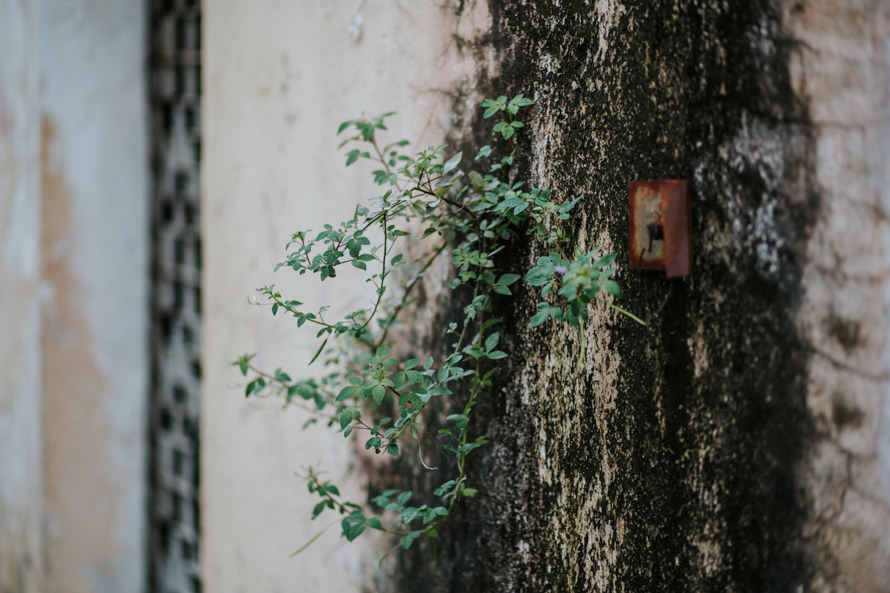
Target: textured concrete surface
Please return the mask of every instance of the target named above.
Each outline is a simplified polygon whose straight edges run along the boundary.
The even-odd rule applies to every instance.
[[[3,357],[0,421],[3,444],[0,482],[4,492],[0,526],[0,587],[4,592],[142,592],[144,584],[145,456],[148,261],[147,154],[143,35],[144,9],[142,2],[36,2],[0,3],[3,43],[13,46],[3,52],[0,96],[11,98],[0,118],[3,172],[0,204],[10,216],[3,216],[4,274],[0,290],[5,329],[0,344],[13,355]],[[9,504],[7,492],[18,498]]]
[[[35,593],[42,589],[42,530],[43,520],[41,459],[42,455],[40,349],[40,262],[39,251],[40,229],[40,169],[39,160],[40,126],[33,15],[31,5],[5,1],[0,3],[0,101],[0,328],[0,444],[0,591]]]
[[[885,591],[890,585],[887,440],[888,336],[887,180],[888,31],[886,3],[776,2],[579,2],[568,4],[490,2],[492,34],[467,41],[471,48],[495,48],[498,75],[487,82],[495,93],[527,92],[537,98],[522,169],[561,200],[583,195],[582,210],[567,228],[581,246],[601,245],[626,257],[628,180],[684,177],[693,183],[696,262],[693,278],[669,283],[656,274],[621,271],[625,306],[651,320],[645,329],[600,308],[586,329],[588,347],[580,370],[574,362],[581,336],[565,328],[526,329],[535,295],[504,308],[511,356],[501,375],[501,387],[477,409],[477,428],[494,443],[476,459],[475,476],[483,495],[442,538],[442,564],[435,567],[423,546],[400,558],[399,584],[407,592],[423,581],[434,591],[793,591]],[[529,245],[517,245],[505,262],[525,270],[539,253]],[[420,486],[436,482],[414,468],[400,468]],[[420,326],[415,343],[437,343]],[[453,304],[441,301],[442,322]]]
[[[818,543],[820,561],[814,584],[817,590],[878,592],[890,590],[890,342],[890,153],[890,7],[884,2],[859,1],[842,3],[815,1],[787,4],[785,16],[790,36],[798,42],[791,64],[795,93],[808,105],[813,133],[816,178],[823,203],[804,256],[803,296],[797,320],[813,352],[808,372],[807,402],[817,437],[807,456],[806,481],[813,505],[806,531]]]
[[[886,591],[890,585],[890,418],[888,321],[888,108],[890,29],[885,2],[804,0],[518,3],[495,0],[425,6],[373,3],[264,3],[262,8],[231,2],[209,6],[207,23],[205,207],[207,243],[204,428],[204,525],[206,586],[215,591],[345,588],[446,591]],[[276,414],[276,402],[244,403],[226,363],[244,350],[258,350],[261,365],[297,371],[311,355],[311,344],[287,323],[244,305],[253,288],[274,280],[309,303],[342,302],[357,296],[321,291],[269,271],[290,231],[348,214],[367,191],[361,171],[342,170],[331,131],[342,118],[400,108],[395,135],[443,137],[471,149],[487,137],[473,104],[483,95],[519,92],[537,98],[521,148],[520,171],[560,200],[582,195],[580,210],[566,228],[578,245],[627,253],[627,182],[636,179],[690,179],[694,194],[695,272],[688,280],[668,282],[658,274],[620,271],[624,306],[650,320],[646,329],[599,306],[593,314],[579,368],[580,333],[553,325],[527,330],[536,295],[502,303],[504,360],[497,388],[477,407],[475,427],[493,442],[476,456],[472,473],[481,495],[442,532],[439,565],[430,547],[416,546],[379,575],[369,562],[379,542],[344,548],[333,529],[298,560],[285,557],[319,528],[306,520],[312,503],[299,480],[284,478],[307,462],[324,461],[334,479],[358,497],[364,478],[376,489],[394,479],[421,491],[442,480],[404,460],[392,468],[365,463],[322,431],[300,432],[303,417],[293,410]],[[419,351],[438,348],[442,329],[460,303],[431,280],[403,344]],[[503,264],[521,272],[540,254],[521,240],[505,252]]]

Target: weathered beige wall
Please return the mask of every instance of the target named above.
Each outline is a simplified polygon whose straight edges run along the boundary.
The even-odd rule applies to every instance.
[[[824,590],[867,592],[890,591],[890,188],[890,4],[875,0],[849,1],[811,0],[805,3],[786,2],[787,31],[798,42],[790,64],[795,93],[807,104],[814,131],[816,177],[823,200],[806,254],[803,300],[798,321],[814,350],[809,369],[807,402],[819,437],[808,456],[807,481],[814,506],[807,530],[822,546],[822,566],[816,582]]]
[[[282,258],[284,245],[294,231],[350,216],[356,203],[374,195],[365,168],[344,169],[335,133],[342,119],[397,110],[391,134],[437,143],[451,127],[449,95],[476,66],[459,55],[450,35],[463,27],[488,27],[486,13],[466,14],[459,23],[452,9],[440,9],[434,2],[268,0],[261,2],[221,0],[205,3],[204,148],[202,219],[205,264],[203,365],[205,376],[202,416],[202,484],[203,568],[206,590],[215,592],[296,590],[315,591],[349,591],[374,579],[376,551],[367,549],[359,559],[360,545],[344,546],[336,525],[301,557],[287,557],[331,519],[308,520],[315,501],[293,472],[316,462],[352,495],[358,492],[351,458],[339,437],[319,427],[301,431],[305,416],[296,409],[280,411],[280,401],[244,401],[236,371],[227,364],[242,352],[256,351],[262,368],[286,367],[292,375],[304,374],[312,352],[312,336],[284,318],[272,319],[269,310],[247,305],[255,287],[274,282],[312,307],[326,301],[341,305],[359,302],[363,294],[344,294],[341,285],[322,287],[290,277],[285,270],[273,275],[272,266]]]
[[[33,593],[42,590],[42,476],[39,469],[41,461],[40,292],[40,202],[39,198],[40,176],[39,154],[40,118],[35,48],[33,7],[28,3],[0,1],[0,165],[0,489],[0,590]]]
[[[147,383],[148,191],[147,120],[145,88],[144,3],[140,0],[33,2],[40,46],[42,106],[41,137],[42,274],[45,291],[42,346],[44,397],[43,402],[46,593],[135,593],[144,590],[145,454]]]
[[[147,341],[148,231],[144,13],[143,1],[34,0],[19,2],[1,0],[0,5],[0,167],[0,374],[0,565],[0,590],[18,593],[136,593],[144,589],[145,451]]]

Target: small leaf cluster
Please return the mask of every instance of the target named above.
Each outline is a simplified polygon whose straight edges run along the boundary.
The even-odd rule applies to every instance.
[[[526,126],[518,116],[535,102],[521,95],[484,100],[484,118],[499,117],[492,129],[495,140],[479,149],[471,163],[459,152],[447,158],[444,144],[410,152],[408,140],[385,142],[378,136],[385,131],[389,113],[374,118],[343,121],[339,128],[348,167],[367,160],[378,193],[343,222],[295,232],[286,246],[286,258],[276,266],[327,281],[342,278],[342,266],[358,269],[370,297],[365,306],[336,314],[329,305],[312,310],[270,285],[258,289],[264,305],[295,320],[298,327],[313,326],[318,344],[309,364],[321,358],[328,372],[318,379],[295,380],[281,368],[269,373],[253,365],[253,355],[244,355],[233,363],[247,379],[246,397],[284,396],[286,403],[297,403],[346,438],[361,433],[359,441],[372,454],[400,457],[410,441],[417,448],[425,431],[425,412],[435,400],[449,412],[435,438],[440,454],[451,460],[454,477],[423,496],[420,504],[410,504],[415,493],[390,489],[372,499],[380,513],[342,498],[338,489],[310,468],[306,477],[310,492],[320,497],[312,512],[313,519],[328,510],[340,514],[342,535],[351,542],[370,527],[399,537],[398,546],[408,549],[417,538],[437,539],[439,527],[460,501],[477,495],[477,488],[468,484],[467,457],[488,442],[472,423],[475,404],[492,385],[499,362],[510,355],[497,328],[500,320],[492,315],[495,300],[513,296],[516,291],[540,290],[542,299],[530,323],[533,328],[551,319],[579,328],[588,318],[588,307],[602,291],[617,297],[621,293],[612,277],[614,256],[576,250],[570,258],[562,250],[568,239],[560,229],[582,197],[557,203],[545,188],[529,187],[516,176],[514,136]],[[430,269],[443,256],[449,258],[452,275],[447,285],[467,295],[462,316],[448,325],[442,356],[427,356],[399,340],[395,330],[412,301],[412,293]],[[498,256],[513,238],[528,234],[551,251],[526,272],[501,268]],[[426,249],[406,249],[406,243],[425,245]]]
[[[545,322],[549,318],[566,322],[578,328],[589,319],[589,305],[596,297],[601,289],[616,297],[621,296],[620,286],[611,277],[616,270],[611,265],[615,259],[615,254],[609,254],[594,260],[598,250],[587,253],[578,251],[573,259],[567,260],[557,253],[551,253],[538,259],[536,265],[526,273],[526,282],[532,286],[540,287],[542,296],[546,297],[554,290],[561,299],[562,306],[552,305],[545,301],[538,302],[537,312],[530,321],[530,327],[535,327]]]

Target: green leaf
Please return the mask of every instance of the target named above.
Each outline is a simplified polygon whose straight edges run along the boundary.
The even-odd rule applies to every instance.
[[[347,516],[341,521],[342,532],[348,541],[354,541],[357,537],[363,533],[367,524],[367,520],[360,511],[354,511]]]
[[[608,254],[604,256],[597,260],[594,264],[595,267],[606,267],[612,263],[616,258],[618,254],[612,253],[613,254]]]
[[[245,397],[248,397],[252,394],[260,394],[266,386],[266,382],[264,378],[258,377],[247,384],[245,391]]]
[[[469,420],[468,417],[462,414],[452,414],[447,417],[446,421],[450,422],[454,422],[458,428],[462,428],[467,425]]]
[[[603,286],[604,290],[609,294],[619,297],[621,296],[621,291],[620,287],[618,283],[612,280],[606,280]]]
[[[350,398],[354,397],[359,391],[359,387],[354,385],[349,385],[341,390],[339,394],[336,396],[335,401],[339,402],[344,400]]]
[[[307,365],[311,365],[319,356],[322,352],[326,345],[328,341],[327,337],[321,344],[316,351],[312,358]]]
[[[498,280],[497,284],[507,286],[511,285],[522,277],[518,274],[514,274],[506,274],[502,275],[500,279]]]
[[[486,338],[485,343],[485,348],[486,352],[490,352],[499,342],[499,333],[495,332]]]
[[[385,395],[385,388],[381,385],[378,384],[372,388],[371,393],[373,399],[378,406],[382,403]]]
[[[552,268],[547,268],[539,266],[531,269],[526,275],[525,279],[527,283],[533,286],[541,286],[549,282],[553,271]]]
[[[443,165],[443,174],[447,174],[456,168],[460,163],[462,156],[462,152],[459,152],[456,154]]]
[[[523,94],[518,94],[510,101],[522,107],[532,105],[536,102],[532,99],[524,97]]]
[[[239,358],[239,359],[232,363],[233,366],[238,366],[240,371],[243,376],[246,376],[249,369],[249,362],[257,355],[253,354],[248,355],[246,354]]]
[[[495,102],[489,99],[483,100],[482,106],[488,108],[483,112],[483,117],[487,119],[502,109],[502,106]]]
[[[487,157],[492,154],[492,149],[490,145],[484,145],[479,151],[474,160],[478,161],[481,158]]]
[[[529,327],[535,327],[540,325],[544,323],[548,319],[549,313],[549,309],[542,309],[537,312],[531,319],[529,323]]]

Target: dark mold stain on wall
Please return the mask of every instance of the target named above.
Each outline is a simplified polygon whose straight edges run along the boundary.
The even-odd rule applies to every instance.
[[[809,509],[797,472],[813,430],[805,402],[808,348],[792,321],[799,303],[804,246],[820,203],[813,172],[813,142],[806,107],[797,102],[789,82],[790,40],[783,36],[779,1],[510,2],[490,0],[494,28],[485,41],[494,45],[501,79],[481,82],[494,94],[524,93],[536,98],[520,148],[520,177],[552,190],[557,201],[584,196],[568,227],[576,242],[589,248],[601,244],[627,258],[627,184],[634,179],[687,178],[692,186],[695,259],[692,279],[668,281],[656,272],[630,272],[624,264],[618,276],[625,293],[620,305],[650,320],[646,328],[602,307],[587,327],[589,348],[578,366],[579,332],[547,325],[531,330],[526,327],[537,296],[530,292],[501,305],[502,335],[509,352],[497,386],[478,407],[472,422],[492,442],[473,459],[471,477],[481,494],[460,509],[440,538],[440,551],[421,545],[397,557],[396,590],[438,592],[628,591],[643,592],[807,591],[814,572],[814,545],[800,534]],[[520,271],[528,268],[539,248],[518,240],[502,263]],[[437,475],[424,474],[400,465],[402,485],[434,485],[447,478],[447,466]],[[445,325],[456,301],[441,306]],[[434,344],[441,332],[425,337]]]

